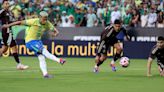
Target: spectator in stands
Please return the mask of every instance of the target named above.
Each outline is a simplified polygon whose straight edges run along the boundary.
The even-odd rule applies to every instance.
[[[102,15],[102,16],[104,20],[104,25],[106,26],[110,24],[111,22],[111,10],[107,7],[106,7]]]
[[[17,20],[21,19],[21,11],[22,13],[21,9],[22,10],[18,2],[18,0],[15,0],[15,3],[13,0],[13,4],[10,8],[10,9],[14,15],[14,18]]]
[[[104,9],[102,4],[101,6],[99,3],[97,10],[97,14],[96,12],[97,16],[97,18],[102,18],[100,16],[104,13]]]
[[[82,8],[83,10],[85,6],[81,0],[79,0],[77,4],[76,2],[76,7],[82,10]]]
[[[75,17],[74,15],[75,19],[75,23],[76,27],[80,27],[82,24],[84,17],[84,15],[82,11],[78,8],[76,8],[75,13]]]
[[[64,12],[63,10],[61,18],[62,22],[62,27],[66,27],[68,23],[68,17],[65,10]]]
[[[74,21],[77,27],[78,26],[86,26],[86,15],[89,14],[85,11],[87,10],[87,11],[91,9],[93,13],[97,14],[97,17],[102,21],[99,21],[99,24],[104,23],[102,26],[109,24],[118,18],[120,19],[124,19],[126,14],[126,11],[132,9],[133,13],[131,14],[132,16],[132,21],[131,25],[132,27],[136,27],[139,25],[141,17],[139,16],[144,15],[144,11],[147,10],[148,14],[150,12],[151,8],[154,9],[154,13],[157,11],[164,11],[164,2],[161,0],[10,0],[12,4],[13,4],[11,8],[17,19],[21,19],[26,17],[26,18],[36,14],[38,15],[40,11],[44,10],[48,12],[52,20],[51,22],[55,21],[54,22],[54,25],[59,24],[60,24],[60,20],[59,23],[56,23],[56,15],[61,14],[62,16],[62,12],[65,11],[66,11],[67,15],[73,15],[74,17]],[[157,23],[157,27],[158,25],[158,19],[154,22]],[[28,13],[24,11],[28,10]],[[132,12],[130,11],[129,11],[130,13]],[[1,7],[1,2],[0,5]],[[116,8],[117,6],[117,10]]]
[[[154,9],[151,9],[151,11],[148,15],[148,23],[147,27],[155,27],[157,20],[157,14],[156,14]]]
[[[126,10],[126,14],[124,14],[122,18],[123,24],[123,25],[127,27],[128,26],[129,26],[132,20],[132,15],[131,15],[129,10]]]
[[[68,1],[74,4],[74,5],[80,0],[70,0]]]
[[[106,16],[106,9],[104,9],[103,5],[99,4],[96,6],[98,7],[96,15],[97,15],[98,25],[101,25],[99,26],[105,27],[104,20],[105,22],[104,15]]]
[[[74,15],[75,13],[75,7],[70,1],[68,4],[67,10],[67,14],[70,15]]]
[[[129,4],[126,2],[124,2],[122,6],[121,4],[121,8],[120,6],[121,10],[122,17],[127,14],[126,13],[126,12],[129,8]],[[123,2],[123,1],[122,0],[122,2]]]
[[[138,25],[139,19],[139,13],[137,9],[133,9],[132,12],[132,18],[131,27],[136,27]]]
[[[143,15],[141,15],[141,27],[147,27],[148,17],[147,10],[145,10]]]
[[[142,0],[135,0],[135,5],[138,6],[142,3]]]
[[[115,23],[113,22],[117,19],[121,19],[121,14],[119,10],[118,11],[118,6],[117,6],[113,9],[115,10],[111,12],[111,23]]]
[[[65,2],[65,3],[60,1],[60,6],[59,4],[60,10],[60,12],[66,11],[67,13],[68,3],[69,2]]]
[[[71,14],[68,18],[69,25],[67,26],[70,27],[75,27],[74,18],[73,14],[72,16]]]
[[[161,11],[159,11],[157,18],[157,27],[159,28],[163,28],[164,26],[164,13]]]
[[[92,27],[97,26],[97,21],[98,23],[97,18],[96,16],[93,12],[91,8],[89,11],[88,9],[88,13],[86,19],[87,17],[87,27]]]
[[[62,27],[62,22],[60,14],[56,14],[54,21],[54,25],[57,26]]]

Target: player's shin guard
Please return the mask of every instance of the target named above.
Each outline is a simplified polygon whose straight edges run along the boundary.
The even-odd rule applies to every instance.
[[[41,71],[42,71],[43,75],[44,76],[48,74],[47,69],[47,65],[45,59],[45,57],[44,56],[40,54],[41,55],[38,55],[39,62]]]
[[[114,62],[118,60],[121,56],[121,54],[116,53],[114,56],[113,61],[114,59]]]
[[[104,61],[99,61],[97,64],[98,68],[101,64],[103,64]]]
[[[19,65],[20,62],[19,57],[17,53],[13,53],[13,56],[15,60]]]

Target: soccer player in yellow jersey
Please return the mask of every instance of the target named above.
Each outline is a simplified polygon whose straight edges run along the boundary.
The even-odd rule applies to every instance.
[[[41,37],[45,31],[50,30],[52,31],[52,35],[55,36],[60,32],[53,26],[53,24],[49,21],[48,20],[48,13],[44,11],[41,11],[39,15],[39,18],[30,19],[21,21],[14,22],[7,25],[3,25],[4,29],[5,28],[16,25],[27,25],[28,27],[26,29],[26,35],[25,40],[26,46],[29,50],[34,51],[36,55],[37,55],[40,62],[40,68],[43,74],[44,78],[52,78],[53,76],[48,74],[47,69],[46,63],[45,61],[45,57],[57,62],[63,65],[66,61],[61,58],[57,58],[56,56],[51,54],[48,50],[43,47],[43,44],[41,40]]]

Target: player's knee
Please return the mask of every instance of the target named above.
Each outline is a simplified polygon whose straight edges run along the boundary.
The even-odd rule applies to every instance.
[[[14,53],[18,53],[17,49],[12,49],[11,52]]]
[[[100,58],[100,61],[102,61],[106,60],[106,57],[104,56]]]
[[[96,55],[95,60],[99,60],[100,58],[101,57],[97,56]]]
[[[4,47],[3,49],[2,47],[2,53],[5,53],[8,49],[8,47]]]
[[[123,48],[119,47],[115,48],[117,49],[117,51],[121,53],[123,50]]]

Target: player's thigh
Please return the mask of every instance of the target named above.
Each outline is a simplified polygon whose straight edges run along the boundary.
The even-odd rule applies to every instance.
[[[107,59],[107,55],[106,54],[102,54],[100,58],[100,61],[103,61]]]
[[[4,45],[2,45],[1,50],[0,48],[1,53],[5,53],[8,49],[8,46]]]
[[[100,58],[100,56],[98,54],[95,58],[95,60],[99,60]]]
[[[122,51],[123,48],[122,47],[120,43],[118,42],[114,44],[114,48],[116,48],[116,50],[121,51]]]

